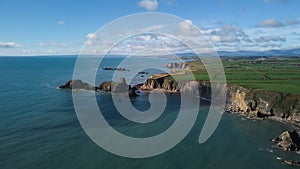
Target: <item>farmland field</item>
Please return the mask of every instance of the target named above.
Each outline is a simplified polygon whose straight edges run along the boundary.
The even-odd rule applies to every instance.
[[[239,58],[241,57],[236,58],[223,58],[222,61],[225,72],[226,78],[227,83],[234,84],[245,87],[275,92],[283,93],[296,94],[300,94],[300,57],[261,57],[259,58],[255,57]],[[193,61],[188,63],[192,72],[197,80],[209,80],[209,78],[204,65],[201,61]],[[185,79],[185,75],[178,75],[174,74],[180,79]]]

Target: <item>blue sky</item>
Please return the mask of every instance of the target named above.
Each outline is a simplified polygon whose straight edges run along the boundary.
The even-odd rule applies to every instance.
[[[287,49],[300,48],[300,14],[299,12],[300,0],[201,0],[197,1],[179,0],[98,0],[81,1],[59,0],[1,0],[0,5],[0,18],[1,22],[0,37],[0,55],[36,55],[69,54],[77,54],[86,41],[90,40],[94,32],[107,23],[120,17],[131,14],[150,11],[169,13],[183,18],[200,28],[211,41],[217,50],[237,51],[238,50],[256,50]]]

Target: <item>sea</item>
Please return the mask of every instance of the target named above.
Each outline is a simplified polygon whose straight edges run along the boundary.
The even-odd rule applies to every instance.
[[[200,144],[198,141],[199,135],[206,119],[210,104],[207,100],[200,100],[200,107],[196,121],[191,130],[183,140],[170,150],[156,156],[145,158],[131,158],[119,156],[111,153],[98,146],[84,131],[80,124],[74,109],[71,91],[56,88],[72,78],[76,57],[62,56],[45,56],[41,57],[0,57],[0,169],[7,169],[255,169],[289,169],[294,167],[285,164],[280,160],[300,160],[300,155],[294,152],[285,152],[276,148],[270,140],[286,130],[292,130],[293,126],[278,121],[249,119],[233,114],[224,114],[217,128],[211,137],[205,142]],[[180,101],[178,94],[166,93],[167,102],[166,111],[156,120],[149,124],[136,124],[126,119],[118,113],[112,102],[110,93],[99,93],[95,95],[105,117],[110,123],[113,128],[126,135],[141,137],[152,136],[163,132],[170,127],[177,117]],[[96,84],[111,80],[113,71],[101,70],[101,67],[116,67],[124,58],[116,56],[107,58],[100,64],[96,79]],[[136,109],[145,111],[150,107],[147,93],[142,93],[131,102]],[[164,58],[155,58],[157,67],[162,67],[173,60]],[[141,83],[152,74],[160,72],[156,70],[148,70],[149,73],[139,77],[137,81],[131,83]],[[138,63],[148,65],[147,61]]]

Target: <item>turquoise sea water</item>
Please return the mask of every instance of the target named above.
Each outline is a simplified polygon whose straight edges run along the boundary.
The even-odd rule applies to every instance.
[[[116,156],[98,147],[84,132],[77,119],[72,102],[72,96],[70,90],[60,90],[55,88],[71,78],[76,58],[58,57],[32,57],[28,58],[20,57],[16,58],[2,57],[0,62],[0,169],[7,169],[66,169],[70,168],[75,169],[157,169],[261,169],[269,168],[278,169],[294,168],[281,163],[277,158],[300,160],[300,155],[292,152],[285,152],[275,149],[270,139],[278,135],[283,131],[293,128],[289,125],[273,121],[256,121],[242,118],[236,115],[224,115],[216,131],[208,141],[202,144],[198,144],[198,138],[209,108],[209,103],[201,100],[201,106],[196,123],[186,138],[179,144],[168,152],[154,157],[143,159],[133,159]],[[110,94],[97,94],[97,98],[101,103],[102,112],[111,125],[119,131],[129,135],[136,133],[148,135],[154,135],[162,132],[171,125],[176,118],[180,100],[177,94],[167,94],[168,101],[167,111],[157,120],[150,125],[137,125],[122,118],[113,107]],[[132,103],[137,109],[146,110],[149,106],[147,94],[136,98]],[[110,78],[111,72],[100,72],[97,77],[97,84]],[[115,66],[121,58],[111,58],[104,61],[103,66]],[[159,59],[158,65],[162,66],[170,60]]]

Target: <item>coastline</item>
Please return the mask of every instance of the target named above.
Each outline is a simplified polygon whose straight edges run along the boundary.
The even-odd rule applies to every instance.
[[[206,82],[194,81],[190,81],[178,82],[185,84],[189,83],[189,87],[184,89],[180,91],[180,88],[178,84],[172,80],[171,81],[167,78],[170,76],[165,76],[161,78],[152,79],[150,78],[143,84],[139,84],[132,87],[129,85],[127,85],[125,79],[121,78],[119,82],[104,82],[97,86],[93,86],[80,80],[71,80],[67,81],[65,85],[62,85],[57,88],[64,89],[80,89],[98,92],[119,93],[123,93],[129,90],[130,96],[137,97],[136,91],[145,93],[149,93],[152,91],[157,91],[167,93],[181,93],[179,92],[195,93],[195,90],[199,90],[199,97],[205,100],[210,101],[210,83],[205,81]],[[300,116],[297,112],[294,114],[286,114],[282,108],[278,113],[274,112],[274,106],[269,106],[272,104],[272,100],[268,100],[265,98],[247,98],[246,95],[249,94],[258,96],[252,93],[259,92],[263,92],[265,95],[265,91],[249,89],[229,84],[228,86],[227,99],[223,113],[226,114],[236,114],[240,116],[245,117],[252,119],[259,120],[272,120],[290,124],[297,128],[297,130],[300,130]],[[300,97],[296,95],[296,99],[295,103],[298,105],[291,106],[288,105],[287,107],[294,107],[292,110],[298,111],[297,107],[300,102],[296,102]],[[266,92],[273,97],[275,96],[272,94],[278,95],[278,93]],[[279,101],[284,101],[284,97],[283,98]],[[292,95],[290,95],[284,96],[287,97]],[[255,106],[252,105],[255,103]]]

